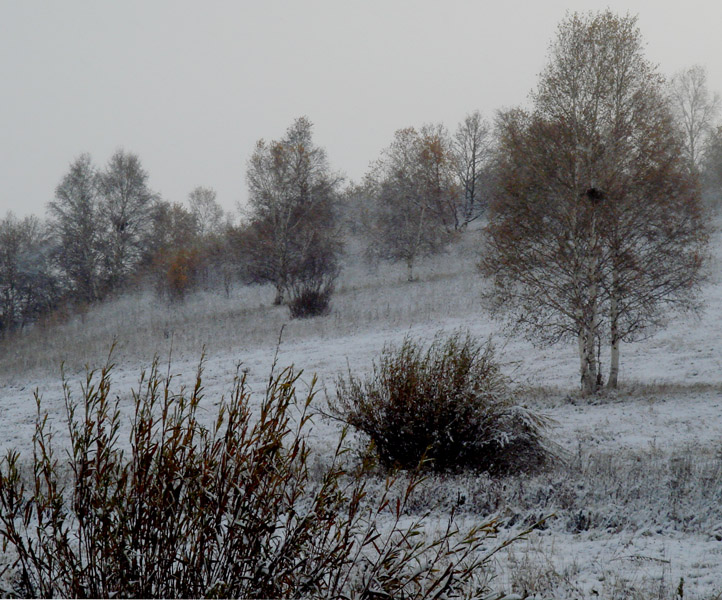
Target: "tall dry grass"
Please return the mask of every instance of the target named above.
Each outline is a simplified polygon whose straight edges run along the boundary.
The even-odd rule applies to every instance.
[[[110,344],[115,343],[117,361],[146,365],[154,356],[166,354],[172,343],[176,355],[198,356],[203,349],[211,356],[241,349],[264,347],[272,348],[282,326],[287,342],[348,336],[369,330],[402,329],[443,318],[478,315],[480,290],[484,284],[476,273],[473,231],[463,243],[440,256],[427,258],[418,268],[419,281],[405,282],[405,273],[401,266],[383,263],[374,268],[359,258],[350,257],[337,283],[330,314],[309,320],[290,319],[287,307],[273,306],[274,290],[269,286],[236,285],[228,296],[224,292],[198,291],[188,295],[184,302],[171,303],[148,291],[132,291],[104,303],[90,306],[81,313],[54,316],[12,337],[0,341],[0,374],[8,378],[35,372],[35,377],[56,369],[63,362],[68,370],[79,372],[97,356],[106,354]]]

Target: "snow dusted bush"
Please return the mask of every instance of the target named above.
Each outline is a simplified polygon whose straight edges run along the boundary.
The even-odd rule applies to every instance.
[[[337,380],[337,401],[331,408],[337,416],[369,437],[382,463],[387,467],[414,468],[425,458],[435,471],[468,468],[496,473],[521,472],[538,466],[549,457],[542,436],[545,420],[513,402],[506,379],[501,373],[490,342],[483,346],[471,337],[457,332],[446,339],[438,335],[426,350],[419,342],[406,338],[399,348],[385,347],[378,364],[374,363],[372,375],[364,380],[350,374]]]
[[[488,593],[488,558],[508,542],[489,548],[489,538],[497,531],[492,520],[460,535],[452,517],[436,534],[423,533],[423,517],[408,517],[408,500],[420,478],[411,477],[398,499],[394,497],[395,480],[390,477],[381,496],[373,502],[365,500],[365,469],[344,470],[342,440],[320,477],[311,476],[305,433],[314,386],[303,399],[295,397],[299,374],[289,368],[271,375],[261,406],[252,406],[244,375],[238,373],[229,398],[221,401],[216,423],[208,429],[198,422],[203,392],[201,363],[192,392],[172,392],[170,377],[161,377],[156,361],[135,392],[128,445],[120,444],[121,412],[118,397],[111,392],[110,363],[98,375],[89,372],[78,403],[65,384],[65,401],[71,442],[68,466],[56,453],[39,401],[31,470],[25,473],[18,452],[9,452],[0,467],[0,536],[15,554],[13,587],[3,593],[33,597],[174,597],[315,598],[482,598]]]
[[[290,296],[288,304],[291,318],[308,318],[325,315],[330,312],[330,304],[331,296],[334,290],[333,282],[335,278],[335,274],[333,277],[316,278],[309,281],[304,281],[299,284],[292,286],[289,293]]]

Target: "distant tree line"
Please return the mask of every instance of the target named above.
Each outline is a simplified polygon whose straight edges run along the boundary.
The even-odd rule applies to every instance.
[[[192,189],[185,204],[168,202],[152,191],[139,157],[119,149],[101,169],[85,154],[75,159],[58,185],[44,222],[32,216],[21,220],[9,214],[0,223],[0,333],[24,327],[56,309],[101,301],[132,286],[149,286],[174,303],[199,287],[230,293],[235,282],[267,284],[274,289],[273,304],[287,305],[293,318],[327,313],[343,260],[344,244],[354,238],[354,247],[365,247],[368,260],[399,262],[412,282],[419,258],[439,252],[471,225],[483,224],[482,272],[491,280],[486,306],[543,344],[570,338],[578,342],[582,388],[589,393],[601,385],[600,347],[603,341],[612,349],[608,386],[617,386],[620,342],[639,339],[664,323],[671,310],[697,309],[707,235],[705,210],[722,205],[722,125],[718,120],[722,100],[708,89],[704,68],[694,65],[666,81],[644,55],[636,18],[607,12],[570,15],[560,26],[528,110],[517,108],[498,112],[492,124],[477,111],[466,116],[452,133],[441,123],[399,129],[359,183],[347,183],[331,167],[325,150],[314,142],[312,124],[306,116],[295,120],[279,140],[258,140],[245,170],[249,196],[238,224],[221,208],[211,187]]]
[[[491,139],[490,126],[475,112],[461,126],[453,139],[441,125],[399,131],[364,183],[342,189],[343,178],[331,170],[325,150],[314,143],[311,123],[306,117],[297,118],[280,140],[259,140],[247,165],[248,205],[242,209],[241,224],[235,224],[217,201],[215,190],[200,186],[191,191],[185,203],[165,201],[148,186],[149,176],[137,155],[119,149],[102,169],[85,153],[74,160],[56,188],[44,221],[34,217],[19,219],[10,213],[0,223],[0,295],[0,333],[22,328],[54,310],[100,302],[133,286],[149,285],[169,301],[179,301],[199,287],[221,290],[228,295],[235,281],[271,284],[275,290],[274,304],[288,304],[294,317],[326,313],[341,264],[344,236],[351,230],[368,240],[376,258],[405,261],[411,278],[416,258],[439,250],[452,234],[480,217],[485,207]],[[362,196],[365,207],[350,206]],[[366,216],[353,223],[361,210]]]
[[[44,222],[33,216],[19,219],[10,213],[0,223],[0,297],[0,329],[2,333],[23,327],[55,309],[75,307],[101,301],[132,286],[148,284],[173,301],[180,299],[191,289],[200,284],[216,287],[228,286],[230,280],[227,247],[230,220],[217,202],[213,189],[200,187],[190,192],[187,206],[163,200],[148,187],[148,175],[137,155],[119,149],[104,168],[100,170],[86,153],[73,161],[57,187]]]

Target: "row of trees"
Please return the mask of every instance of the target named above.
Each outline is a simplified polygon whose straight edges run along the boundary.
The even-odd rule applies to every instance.
[[[57,188],[44,225],[32,218],[21,226],[10,216],[4,225],[25,240],[21,258],[10,243],[5,244],[10,265],[33,264],[32,270],[20,269],[34,283],[21,294],[11,268],[0,282],[8,297],[3,329],[21,326],[62,301],[94,303],[144,277],[171,298],[178,299],[200,282],[229,288],[235,277],[276,287],[275,304],[288,303],[294,317],[325,313],[339,269],[344,232],[362,234],[376,258],[405,262],[411,281],[416,260],[443,247],[453,234],[479,218],[487,202],[492,174],[490,125],[476,112],[467,117],[452,137],[442,125],[399,130],[362,185],[341,190],[342,178],[331,170],[326,154],[313,140],[311,122],[306,118],[297,119],[280,140],[258,142],[247,168],[249,203],[240,226],[232,227],[210,188],[196,188],[189,196],[187,206],[165,202],[148,187],[148,176],[137,155],[118,150],[103,170],[97,168],[88,154],[75,159]],[[23,295],[26,307],[21,309],[18,294]],[[35,232],[30,238],[19,230]],[[43,282],[43,295],[37,282]]]
[[[260,139],[248,164],[249,207],[238,241],[250,280],[272,284],[276,290],[275,304],[289,302],[293,314],[318,314],[326,310],[338,271],[344,232],[359,234],[366,239],[370,251],[376,258],[405,262],[409,280],[413,280],[413,266],[419,257],[440,250],[454,233],[464,228],[480,216],[487,201],[488,181],[491,175],[491,132],[489,126],[477,111],[466,118],[452,137],[442,125],[427,125],[418,130],[409,128],[396,132],[392,143],[375,163],[363,183],[340,190],[342,178],[331,170],[324,150],[313,143],[312,125],[306,117],[295,120],[282,139],[269,142]]]
[[[97,169],[89,155],[83,154],[74,161],[56,189],[54,198],[48,205],[48,219],[44,222],[35,217],[19,219],[10,214],[0,221],[0,331],[5,332],[25,325],[61,305],[93,303],[126,288],[128,284],[144,278],[174,299],[182,296],[196,279],[223,274],[227,255],[225,251],[228,218],[216,201],[213,189],[198,187],[190,193],[187,207],[162,201],[148,186],[148,175],[136,155],[120,150],[112,156],[105,169]]]
[[[359,218],[370,241],[370,249],[376,258],[402,262],[406,265],[409,281],[414,280],[413,269],[418,258],[439,251],[458,232],[464,229],[483,214],[493,188],[493,138],[490,125],[478,111],[467,116],[452,136],[443,125],[435,124],[398,130],[394,135],[393,141],[373,164],[362,185],[354,188],[350,193],[356,200],[363,200],[367,208]]]
[[[670,311],[698,309],[707,236],[700,187],[712,175],[720,145],[712,123],[720,100],[707,91],[703,70],[695,66],[675,76],[668,85],[644,56],[642,38],[634,18],[605,13],[573,16],[561,25],[529,110],[514,109],[498,113],[493,144],[489,126],[475,112],[462,123],[453,137],[440,124],[399,130],[360,186],[353,186],[345,193],[346,209],[369,240],[369,247],[377,257],[405,263],[411,281],[416,259],[441,249],[454,233],[473,221],[490,199],[481,271],[493,281],[486,305],[542,344],[571,338],[578,342],[582,390],[591,393],[603,383],[600,344],[609,343],[611,358],[607,386],[614,388],[618,383],[621,342],[640,339],[664,324]],[[329,287],[337,271],[338,233],[333,217],[338,179],[331,176],[323,153],[310,142],[310,123],[301,118],[281,142],[259,143],[248,170],[252,212],[251,228],[258,237],[248,247],[258,249],[257,278],[276,284],[278,303],[311,256],[317,257]]]

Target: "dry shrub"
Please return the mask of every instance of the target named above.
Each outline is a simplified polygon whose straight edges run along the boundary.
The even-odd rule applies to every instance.
[[[308,318],[327,314],[330,310],[331,297],[334,291],[334,285],[340,270],[337,263],[337,256],[330,251],[326,252],[319,250],[318,255],[309,257],[291,275],[292,282],[289,286],[289,299],[288,303],[291,318]]]
[[[445,339],[438,334],[427,350],[418,342],[407,337],[399,348],[385,347],[369,378],[361,379],[350,373],[337,381],[337,402],[330,408],[337,416],[370,438],[381,461],[387,467],[413,468],[426,458],[433,469],[440,471],[467,468],[495,473],[524,471],[540,465],[548,456],[542,436],[545,420],[513,402],[506,378],[501,374],[491,343],[481,345],[468,334],[456,333]]]
[[[330,300],[333,289],[332,286],[316,289],[310,286],[306,286],[292,292],[289,301],[290,318],[308,318],[325,315],[330,311]]]
[[[297,598],[480,598],[488,592],[487,564],[491,555],[509,542],[487,549],[496,529],[492,521],[460,535],[451,516],[445,529],[436,534],[423,534],[424,517],[409,517],[408,499],[421,479],[414,475],[399,497],[394,497],[395,480],[390,477],[378,502],[365,500],[366,468],[344,469],[342,441],[321,477],[311,476],[305,433],[314,387],[302,398],[295,397],[299,374],[289,368],[271,375],[264,399],[253,408],[243,373],[236,376],[230,396],[222,400],[215,424],[205,428],[197,418],[203,395],[201,362],[193,391],[173,393],[170,378],[160,376],[156,362],[133,394],[134,406],[128,444],[120,444],[121,418],[118,398],[111,391],[111,365],[87,376],[80,402],[74,400],[66,382],[65,397],[71,444],[68,463],[59,459],[39,400],[31,473],[23,473],[18,452],[9,452],[0,469],[0,536],[15,554],[13,587],[4,593],[34,597],[192,597]]]

